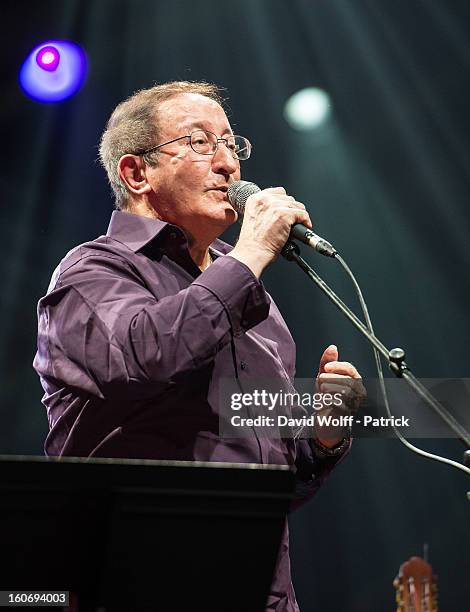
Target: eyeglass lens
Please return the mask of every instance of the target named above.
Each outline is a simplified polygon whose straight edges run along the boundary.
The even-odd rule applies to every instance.
[[[217,150],[218,144],[218,140],[216,135],[202,130],[197,130],[192,133],[190,143],[194,151],[198,153],[208,155],[212,154]],[[233,135],[220,140],[229,148],[234,158],[241,159],[248,159],[250,151],[248,142],[244,137]]]

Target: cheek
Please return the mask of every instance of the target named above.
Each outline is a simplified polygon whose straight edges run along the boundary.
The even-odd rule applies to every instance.
[[[241,166],[240,162],[238,162],[237,167],[235,171],[231,176],[233,180],[240,180],[241,176]]]

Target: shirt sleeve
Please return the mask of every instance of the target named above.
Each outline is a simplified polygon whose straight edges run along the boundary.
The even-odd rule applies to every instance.
[[[157,299],[130,264],[123,258],[111,253],[83,253],[79,252],[66,265],[62,265],[48,294],[40,300],[38,307],[39,328],[38,347],[34,365],[40,376],[53,378],[102,398],[111,394],[132,393],[133,397],[152,395],[178,382],[178,378],[209,363],[220,349],[235,336],[240,335],[266,318],[269,312],[269,301],[263,286],[247,266],[231,257],[220,257],[188,287],[173,295]]]
[[[352,442],[351,438],[346,439],[342,445],[340,453],[330,456],[326,456],[322,453],[317,451],[315,447],[308,438],[301,438],[296,440],[296,483],[295,496],[290,509],[292,511],[309,501],[323,484],[331,472],[337,466],[348,453]]]
[[[293,511],[306,503],[314,496],[333,470],[349,452],[352,442],[352,437],[348,434],[337,448],[329,449],[324,448],[319,442],[315,443],[310,435],[304,436],[301,431],[298,436],[289,440],[295,459],[295,494],[289,510]],[[294,381],[295,369],[293,369],[290,381],[291,391],[295,393]],[[296,405],[294,409],[299,411],[299,415],[306,415],[304,406]]]

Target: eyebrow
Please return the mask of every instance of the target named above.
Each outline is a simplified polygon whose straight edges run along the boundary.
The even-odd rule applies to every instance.
[[[196,121],[189,124],[188,125],[188,129],[194,129],[192,128],[207,130],[212,132],[212,130],[208,130],[205,123],[200,121]],[[233,135],[233,131],[229,128],[226,128],[222,134],[223,135],[228,134]]]

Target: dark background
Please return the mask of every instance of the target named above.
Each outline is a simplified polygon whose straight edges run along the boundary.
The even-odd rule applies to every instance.
[[[334,242],[356,273],[368,303],[377,332],[387,346],[404,346],[413,372],[422,377],[469,377],[469,205],[470,169],[470,5],[464,0],[247,0],[156,1],[92,0],[1,3],[1,206],[1,401],[0,454],[40,454],[47,427],[39,383],[31,365],[35,350],[36,302],[46,290],[52,270],[71,247],[105,232],[113,205],[105,177],[96,160],[99,137],[113,106],[134,91],[170,79],[211,80],[229,89],[232,125],[254,143],[253,157],[243,165],[244,176],[264,187],[282,185],[307,204],[317,231]],[[417,457],[394,440],[356,440],[352,452],[314,501],[291,516],[292,561],[295,586],[302,612],[382,612],[395,609],[392,581],[401,563],[429,543],[431,563],[439,577],[442,612],[466,611],[470,598],[468,477],[455,469]],[[364,375],[374,375],[372,355],[366,343],[292,264],[278,260],[263,277],[278,303],[298,345],[298,375],[312,376],[323,348],[334,341],[340,348],[340,357],[354,362]],[[84,47],[88,55],[90,75],[78,95],[60,104],[42,105],[23,96],[16,76],[24,58],[34,46],[49,38],[72,38]],[[306,86],[322,87],[331,95],[333,114],[328,125],[313,133],[294,133],[283,118],[283,104],[292,93]],[[337,291],[357,309],[350,283],[334,262],[309,254],[304,255]],[[420,440],[421,446],[461,461],[464,448],[457,440]]]

